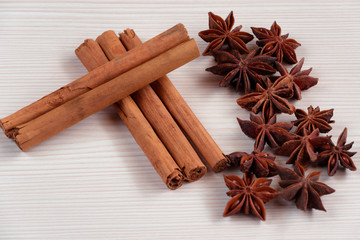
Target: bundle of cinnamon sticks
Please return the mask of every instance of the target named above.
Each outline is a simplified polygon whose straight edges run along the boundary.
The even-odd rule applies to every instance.
[[[207,169],[199,157],[198,152],[211,169],[217,172],[221,171],[225,168],[227,160],[223,153],[202,125],[170,80],[164,75],[199,56],[199,50],[194,39],[190,39],[183,24],[179,24],[149,40],[143,44],[133,30],[127,29],[118,36],[112,31],[106,31],[95,40],[87,39],[76,49],[75,53],[86,68],[89,73],[7,117],[1,119],[0,123],[2,128],[7,136],[14,139],[21,150],[25,151],[71,126],[102,109],[113,104],[118,114],[125,124],[168,188],[175,189],[181,186],[183,181],[196,181],[206,173]]]

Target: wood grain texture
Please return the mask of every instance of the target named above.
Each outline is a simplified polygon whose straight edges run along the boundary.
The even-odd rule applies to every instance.
[[[360,209],[360,172],[339,171],[334,177],[328,177],[324,172],[321,179],[336,190],[334,194],[322,197],[327,212],[311,211],[305,213],[296,209],[292,203],[277,200],[267,204],[267,222],[261,222],[252,217],[240,215],[226,218],[221,216],[228,199],[222,174],[208,173],[200,181],[185,185],[177,191],[170,191],[165,187],[148,161],[112,108],[108,108],[79,123],[26,153],[20,152],[13,142],[0,135],[0,239],[186,239],[237,239],[241,238],[270,239],[335,239],[360,239]],[[269,27],[275,19],[284,31],[303,45],[296,50],[299,59],[305,57],[304,67],[313,67],[313,75],[319,78],[319,84],[303,93],[303,100],[294,103],[297,108],[305,108],[311,104],[325,109],[335,108],[332,134],[336,139],[346,125],[349,132],[348,141],[356,141],[352,150],[360,152],[360,57],[360,1],[293,1],[277,0],[269,2],[264,0],[242,1],[166,1],[162,0],[112,1],[1,1],[0,2],[0,116],[4,117],[50,92],[85,74],[86,70],[76,58],[74,50],[84,39],[98,35],[109,28],[119,32],[128,27],[134,29],[144,41],[181,21],[187,28],[190,36],[196,39],[202,52],[207,45],[196,34],[207,27],[207,12],[211,11],[224,17],[233,9],[237,25],[242,24],[245,31],[250,31],[251,26]],[[201,57],[168,75],[203,124],[225,153],[236,151],[250,151],[254,141],[242,134],[235,118],[248,119],[248,112],[235,105],[238,94],[229,89],[216,87],[219,78],[203,70],[215,63],[210,57]],[[281,120],[293,120],[294,116],[280,115]],[[359,155],[354,155],[355,164],[359,167]],[[279,163],[284,165],[285,159],[279,158]],[[277,177],[272,186],[277,187]],[[239,173],[235,170],[224,173]]]

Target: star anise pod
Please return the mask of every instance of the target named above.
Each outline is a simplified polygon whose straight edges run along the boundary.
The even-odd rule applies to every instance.
[[[290,79],[282,79],[276,80],[273,84],[267,77],[266,82],[266,86],[262,87],[261,85],[257,84],[256,88],[256,92],[250,93],[241,97],[237,101],[238,105],[245,109],[253,112],[258,113],[262,111],[263,118],[266,122],[268,120],[277,113],[283,112],[286,113],[291,114],[295,111],[295,107],[289,103],[286,99],[292,97],[293,91],[291,85]]]
[[[353,142],[346,144],[347,132],[347,128],[345,128],[338,138],[337,145],[335,145],[331,140],[330,144],[325,147],[322,152],[319,153],[317,158],[317,162],[320,164],[326,163],[328,166],[328,175],[332,176],[333,175],[335,174],[339,166],[339,162],[345,168],[347,168],[353,171],[357,170],[351,158],[352,156],[356,154],[356,152],[351,152],[347,151],[352,148]]]
[[[277,148],[287,141],[293,138],[293,134],[290,134],[289,132],[293,126],[293,123],[281,122],[276,123],[276,115],[272,116],[266,123],[261,117],[251,114],[250,115],[250,121],[245,120],[237,119],[242,130],[248,137],[256,139],[254,146],[255,150],[261,151],[263,150],[266,142],[271,148]]]
[[[285,189],[281,192],[281,196],[288,201],[295,200],[297,208],[306,211],[307,208],[312,208],[320,210],[326,211],[323,205],[320,197],[324,195],[333,193],[335,190],[324,183],[318,182],[321,172],[322,171],[316,171],[312,172],[305,177],[305,169],[300,165],[296,164],[293,171],[287,168],[277,166],[277,170],[280,177],[279,185]]]
[[[235,152],[228,155],[227,156],[230,161],[230,165],[235,167],[239,167],[241,172],[248,173],[254,173],[258,177],[269,177],[274,176],[278,173],[276,171],[275,156],[264,152],[257,151],[255,150],[250,154],[243,152]]]
[[[299,100],[301,99],[301,90],[305,90],[317,84],[318,82],[318,78],[315,78],[308,75],[312,72],[312,68],[305,70],[301,70],[302,67],[304,62],[304,58],[303,58],[290,70],[290,74],[287,70],[281,63],[277,62],[275,62],[277,70],[280,72],[281,76],[280,78],[289,78],[292,80],[293,90],[294,93],[293,98]]]
[[[319,136],[319,129],[317,129],[312,132],[308,134],[308,131],[304,131],[304,136],[297,136],[296,139],[292,139],[284,143],[275,153],[279,155],[290,156],[286,163],[289,164],[297,163],[301,165],[306,167],[317,160],[317,155],[315,152],[316,149],[330,144],[331,136]]]
[[[320,107],[316,107],[315,110],[312,106],[308,106],[308,113],[301,109],[296,109],[295,114],[295,115],[297,119],[298,120],[292,121],[297,128],[295,132],[297,134],[302,135],[305,129],[306,130],[310,132],[311,132],[318,128],[321,133],[325,133],[329,132],[332,128],[329,124],[329,123],[333,123],[335,122],[331,119],[333,115],[333,109],[326,110],[320,111]]]
[[[231,30],[234,24],[234,19],[233,12],[232,10],[224,21],[220,16],[216,15],[209,11],[209,30],[206,30],[199,32],[199,36],[205,41],[211,43],[207,47],[203,53],[203,55],[210,55],[210,50],[216,50],[221,49],[224,44],[228,44],[231,49],[235,49],[241,53],[248,53],[249,51],[245,44],[250,41],[254,38],[251,34],[241,31],[242,25],[238,26]]]
[[[264,178],[259,178],[255,180],[255,175],[251,174],[244,174],[242,179],[235,175],[224,176],[225,183],[229,190],[226,194],[231,197],[225,208],[223,215],[224,217],[232,215],[236,213],[241,212],[247,214],[251,213],[259,218],[264,221],[266,218],[266,211],[264,203],[268,202],[278,195],[278,192],[274,189],[270,187],[272,180]]]
[[[281,29],[279,25],[275,21],[272,25],[270,30],[264,28],[260,28],[252,27],[252,31],[259,40],[255,43],[262,48],[261,54],[264,54],[277,57],[278,62],[283,62],[283,60],[289,63],[297,63],[296,54],[294,49],[302,45],[293,39],[288,39],[289,34],[281,35]]]
[[[229,86],[230,83],[235,87],[237,91],[244,90],[246,94],[258,84],[265,87],[265,83],[260,75],[267,75],[275,73],[277,71],[269,64],[273,64],[275,62],[276,58],[265,55],[256,55],[256,50],[251,51],[246,57],[242,58],[241,54],[236,50],[231,53],[224,51],[216,50],[210,51],[215,58],[218,65],[205,69],[213,73],[213,74],[226,76],[220,81],[219,86]]]

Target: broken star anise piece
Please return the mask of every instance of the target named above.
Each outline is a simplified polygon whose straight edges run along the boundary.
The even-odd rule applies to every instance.
[[[255,36],[259,39],[256,43],[258,46],[262,47],[261,54],[264,54],[277,57],[277,61],[281,63],[283,62],[283,60],[289,63],[297,63],[296,54],[294,49],[302,45],[293,39],[288,39],[289,34],[281,35],[281,29],[279,25],[275,21],[272,25],[270,30],[264,28],[260,28],[252,27],[252,30]]]
[[[231,83],[235,87],[237,91],[243,90],[248,93],[258,84],[264,87],[265,83],[260,75],[267,75],[275,73],[277,71],[269,64],[273,64],[276,58],[264,55],[256,55],[256,50],[251,51],[246,57],[242,58],[241,54],[236,50],[231,53],[224,51],[219,51],[213,50],[211,52],[215,59],[218,65],[206,69],[214,74],[226,76],[220,81],[219,86],[227,86]]]
[[[320,197],[324,195],[333,193],[335,190],[324,183],[318,182],[321,172],[317,171],[312,172],[305,177],[305,169],[300,165],[296,164],[293,171],[287,168],[277,166],[277,170],[280,177],[279,185],[284,188],[280,195],[286,200],[290,201],[295,199],[295,201],[297,208],[306,211],[306,209],[311,208],[326,211],[323,205]]]
[[[269,177],[277,175],[276,169],[276,165],[274,162],[275,156],[264,152],[260,152],[255,150],[250,154],[243,152],[235,152],[228,155],[227,156],[230,161],[230,165],[235,167],[239,167],[241,172],[248,173],[254,173],[258,177]]]
[[[297,136],[296,139],[292,139],[284,143],[280,148],[276,150],[276,154],[286,156],[290,156],[286,163],[289,164],[297,163],[307,168],[313,161],[314,163],[317,159],[317,154],[315,153],[315,149],[326,146],[330,143],[331,136],[319,136],[319,129],[317,129],[312,132],[308,134],[308,131],[304,131],[304,136]]]
[[[225,184],[231,190],[226,193],[231,198],[227,204],[224,211],[223,215],[224,217],[232,215],[236,213],[242,212],[246,214],[251,213],[256,216],[261,220],[265,221],[266,217],[266,211],[264,203],[268,202],[278,195],[278,192],[270,186],[272,180],[264,178],[259,178],[255,180],[255,175],[251,174],[244,174],[242,179],[235,175],[224,176]]]
[[[330,145],[328,145],[318,154],[317,161],[320,164],[324,164],[324,163],[328,165],[328,175],[334,175],[339,166],[339,162],[345,168],[347,168],[353,171],[357,170],[351,158],[357,152],[351,152],[347,151],[352,148],[353,142],[346,144],[347,132],[347,128],[345,128],[339,137],[336,146],[331,140]]]
[[[266,82],[266,87],[262,87],[258,83],[256,87],[256,92],[250,93],[241,97],[237,101],[238,105],[245,109],[253,112],[258,113],[262,111],[263,118],[266,122],[268,120],[277,113],[283,112],[286,113],[291,114],[295,111],[295,107],[286,100],[293,96],[293,92],[290,79],[282,79],[276,80],[273,84],[267,77]]]
[[[276,123],[276,115],[272,116],[266,123],[261,117],[251,114],[250,115],[250,121],[245,120],[237,119],[241,128],[245,135],[252,138],[256,139],[254,146],[254,149],[261,151],[263,150],[266,142],[271,148],[277,148],[287,141],[293,138],[293,134],[290,134],[289,132],[293,126],[293,123],[281,122]]]
[[[330,123],[335,123],[331,119],[333,115],[333,109],[326,110],[320,111],[320,107],[316,107],[315,110],[312,106],[308,106],[308,112],[307,114],[304,110],[298,109],[296,109],[295,114],[297,120],[293,121],[294,125],[297,126],[295,133],[301,135],[303,134],[304,130],[311,132],[318,128],[321,133],[325,133],[329,132],[332,128],[329,124]]]
[[[281,76],[280,78],[289,78],[292,80],[293,88],[294,93],[293,98],[299,100],[301,99],[301,90],[305,90],[317,84],[318,82],[318,78],[315,78],[308,75],[312,72],[312,68],[305,70],[301,70],[302,67],[304,62],[304,58],[303,58],[288,72],[287,70],[281,63],[277,62],[275,62],[277,70],[280,72]]]
[[[228,44],[231,49],[235,49],[241,53],[248,53],[249,51],[245,44],[253,39],[252,35],[248,33],[240,31],[242,27],[241,25],[236,27],[232,30],[231,30],[234,24],[234,19],[233,12],[232,10],[224,21],[220,16],[216,15],[209,11],[209,30],[206,30],[199,32],[199,36],[206,42],[210,42],[209,44],[203,53],[203,55],[210,55],[210,50],[216,50],[221,49],[224,44]]]

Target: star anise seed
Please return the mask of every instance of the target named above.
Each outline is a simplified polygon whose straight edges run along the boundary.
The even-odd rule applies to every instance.
[[[280,177],[279,185],[284,188],[280,195],[286,200],[290,201],[295,199],[295,201],[297,208],[306,211],[306,209],[311,208],[326,211],[323,205],[320,197],[324,195],[333,193],[335,190],[324,183],[318,182],[321,172],[317,171],[312,172],[305,177],[305,169],[300,165],[296,164],[293,171],[287,168],[277,166],[277,170]]]
[[[245,120],[237,119],[242,130],[248,137],[256,139],[254,146],[254,149],[261,151],[263,150],[266,142],[271,148],[277,148],[287,141],[294,138],[294,135],[289,133],[294,124],[285,122],[280,122],[276,123],[276,115],[272,116],[266,123],[261,117],[251,114],[250,115],[250,121]]]
[[[280,72],[281,76],[280,78],[290,78],[292,81],[293,89],[294,93],[293,98],[299,100],[301,99],[301,90],[305,90],[317,84],[318,82],[318,78],[315,78],[308,75],[312,72],[312,68],[305,70],[301,70],[302,67],[304,62],[304,58],[303,58],[290,70],[290,74],[287,70],[281,63],[277,62],[275,62],[276,67],[279,72]]]
[[[234,20],[233,11],[231,11],[225,20],[225,21],[219,16],[209,12],[209,30],[206,30],[199,32],[199,36],[206,42],[210,42],[209,44],[203,53],[203,55],[210,55],[210,50],[217,50],[221,49],[224,44],[228,44],[229,47],[238,51],[241,53],[248,53],[249,51],[245,44],[250,41],[254,38],[251,34],[241,31],[242,25],[238,26],[231,30],[234,24],[235,18]]]
[[[320,107],[316,107],[315,110],[312,106],[308,106],[308,112],[307,114],[304,110],[298,109],[296,109],[295,114],[297,120],[293,121],[294,125],[297,126],[295,133],[301,135],[303,134],[304,130],[311,132],[318,128],[321,133],[326,133],[328,132],[333,128],[328,124],[336,122],[332,120],[331,119],[333,115],[333,109],[326,110],[320,111]]]
[[[337,141],[337,146],[331,140],[330,145],[328,145],[318,154],[317,161],[320,164],[324,164],[324,163],[328,165],[328,175],[333,176],[338,168],[340,163],[344,168],[347,168],[352,171],[356,171],[356,167],[353,162],[351,158],[353,156],[357,153],[355,152],[349,152],[354,142],[346,144],[347,132],[347,128],[345,128],[339,137]]]
[[[257,84],[256,88],[256,92],[250,93],[241,97],[237,101],[238,105],[247,110],[251,111],[255,113],[262,111],[263,118],[266,122],[268,120],[277,113],[283,112],[286,113],[291,114],[295,111],[295,107],[286,100],[293,96],[293,91],[291,85],[290,79],[280,79],[272,83],[267,77],[266,82],[266,86],[265,88]]]
[[[232,215],[236,213],[242,212],[246,214],[251,213],[256,216],[264,222],[266,218],[266,211],[264,203],[268,202],[278,195],[278,192],[270,186],[272,180],[264,178],[259,178],[255,180],[255,175],[251,174],[244,174],[243,179],[235,175],[224,176],[225,184],[231,190],[226,193],[231,198],[227,204],[224,211],[223,215],[224,217]]]
[[[236,91],[243,90],[248,93],[258,84],[265,87],[265,83],[260,75],[269,75],[274,73],[277,71],[269,64],[273,64],[275,62],[276,58],[264,55],[256,55],[256,50],[251,51],[247,56],[243,58],[239,52],[235,50],[231,53],[224,51],[216,50],[210,51],[215,58],[218,65],[206,69],[214,74],[226,76],[220,81],[219,86],[229,86],[231,83],[236,89]]]
[[[278,62],[282,63],[283,60],[289,63],[297,63],[296,54],[294,49],[302,45],[293,39],[288,39],[289,34],[281,35],[281,29],[279,25],[275,21],[272,25],[270,30],[264,28],[260,28],[252,27],[252,31],[259,40],[255,43],[262,48],[261,54],[264,54],[277,57]]]
[[[278,173],[276,171],[275,156],[264,152],[260,152],[255,150],[250,154],[243,152],[235,152],[228,155],[227,156],[230,161],[230,165],[235,167],[239,167],[241,172],[248,173],[254,173],[258,177],[269,177],[274,176]]]
[[[319,128],[309,134],[308,131],[305,131],[303,136],[297,136],[296,139],[292,139],[284,143],[280,148],[276,150],[276,154],[286,156],[290,156],[286,164],[292,164],[297,163],[307,168],[309,165],[317,160],[317,154],[315,153],[315,149],[326,146],[330,143],[331,136],[319,136]]]

